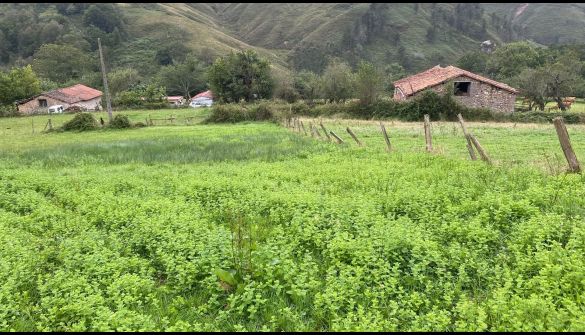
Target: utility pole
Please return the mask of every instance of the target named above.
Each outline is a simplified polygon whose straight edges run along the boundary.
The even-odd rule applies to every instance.
[[[103,81],[104,87],[107,106],[107,110],[109,118],[109,121],[112,122],[113,118],[112,114],[112,110],[109,91],[108,87],[106,71],[103,56],[100,38],[98,38],[98,44],[100,57],[102,76],[103,74]]]

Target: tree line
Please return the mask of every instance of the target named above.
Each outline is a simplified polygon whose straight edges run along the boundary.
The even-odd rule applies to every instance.
[[[114,106],[127,107],[163,107],[166,103],[164,96],[174,94],[189,98],[196,93],[211,89],[216,99],[222,102],[252,101],[273,98],[293,102],[301,99],[312,105],[318,98],[331,102],[342,102],[352,99],[359,99],[360,103],[368,105],[373,103],[382,96],[392,96],[394,81],[407,75],[406,70],[396,62],[380,68],[371,63],[362,60],[353,68],[345,61],[339,58],[329,58],[321,74],[307,70],[287,71],[278,70],[252,50],[235,52],[204,61],[198,54],[188,53],[180,57],[171,56],[169,64],[160,66],[157,74],[147,77],[135,68],[118,67],[108,73],[108,79]],[[564,110],[563,98],[569,96],[585,96],[585,49],[581,46],[539,47],[526,42],[516,42],[500,46],[491,54],[478,51],[466,53],[456,62],[456,66],[505,82],[518,89],[529,101],[529,109],[543,109],[547,102],[554,101]],[[45,44],[40,47],[31,65],[0,71],[0,105],[13,105],[16,101],[30,97],[47,90],[79,82],[101,89],[100,72],[95,72],[96,76],[88,76],[85,69],[94,67],[91,57],[71,49],[64,55],[62,51],[69,46]]]

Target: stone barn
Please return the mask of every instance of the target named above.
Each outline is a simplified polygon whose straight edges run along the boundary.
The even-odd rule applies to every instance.
[[[474,108],[488,108],[494,111],[508,113],[513,113],[517,90],[507,85],[453,66],[442,67],[438,65],[428,70],[405,78],[394,82],[395,89],[393,99],[399,101],[404,101],[413,97],[427,89],[431,89],[438,93],[445,93],[448,84],[453,86],[454,98],[463,105]]]
[[[74,106],[79,107],[85,110],[99,110],[101,105],[101,100],[103,93],[100,91],[81,84],[78,84],[73,86],[54,90],[42,93],[34,97],[17,102],[18,111],[23,114],[27,114],[48,113],[48,107],[55,105],[62,105],[64,109]]]

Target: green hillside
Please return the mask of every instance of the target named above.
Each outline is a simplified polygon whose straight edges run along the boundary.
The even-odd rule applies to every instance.
[[[0,4],[0,66],[29,64],[41,44],[50,43],[72,45],[95,57],[96,39],[101,36],[113,66],[138,68],[143,74],[153,73],[159,64],[155,60],[162,49],[175,50],[177,44],[208,62],[232,50],[253,48],[271,61],[277,70],[298,69],[322,70],[329,56],[341,57],[354,66],[361,58],[380,64],[400,63],[410,73],[434,65],[452,63],[465,52],[479,49],[480,42],[489,38],[499,44],[509,41],[527,39],[546,45],[558,43],[585,43],[585,4],[519,4],[393,3],[389,4],[347,3],[303,3],[299,4],[223,3],[162,3],[158,4],[115,4],[115,12],[120,18],[119,29],[105,33],[85,22],[89,4]]]
[[[581,3],[528,3],[524,4],[520,3],[488,3],[482,5],[487,13],[495,13],[510,20],[515,27],[518,33],[517,39],[530,39],[536,42],[547,45],[569,43],[585,43],[585,34],[582,33],[585,29],[585,4]]]

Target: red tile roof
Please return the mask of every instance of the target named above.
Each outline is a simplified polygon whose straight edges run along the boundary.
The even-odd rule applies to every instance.
[[[205,98],[213,99],[212,91],[208,90],[207,91],[200,93],[194,96],[192,99],[204,97]]]
[[[81,84],[76,84],[76,85],[47,92],[42,94],[53,98],[70,104],[82,101],[87,101],[101,96],[104,94],[100,91]]]
[[[494,86],[513,93],[517,93],[517,90],[505,84],[470,72],[453,66],[441,67],[438,65],[426,71],[395,81],[394,86],[399,89],[407,96],[437,85],[460,76],[465,76]]]

